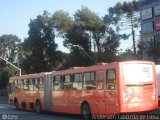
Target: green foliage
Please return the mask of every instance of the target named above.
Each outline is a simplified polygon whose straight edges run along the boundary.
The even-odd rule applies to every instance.
[[[13,63],[13,62],[17,62],[18,53],[20,52],[20,46],[21,42],[20,44],[21,41],[17,36],[13,35],[3,35],[1,36],[0,37],[0,56],[5,59]]]
[[[55,27],[57,31],[62,35],[68,31],[72,26],[73,25],[73,21],[71,17],[70,17],[68,13],[61,10],[60,10],[58,11],[57,11],[53,14],[51,19],[52,23],[52,24],[54,27],[54,29]]]
[[[76,22],[78,22],[82,28],[88,30],[93,31],[97,31],[95,30],[99,29],[104,25],[103,22],[96,13],[93,12],[86,7],[82,6],[81,9],[77,10],[74,16]]]
[[[136,56],[133,51],[130,49],[126,49],[126,50],[118,55],[118,59],[119,61],[123,61],[136,60],[142,60],[141,56],[137,54]]]
[[[52,17],[52,22],[59,34],[60,33],[64,39],[64,46],[68,48],[71,52],[69,56],[70,56],[68,61],[68,59],[64,60],[65,62],[65,66],[67,66],[69,65],[69,67],[74,66],[83,66],[90,65],[92,61],[83,53],[83,51],[84,50],[86,52],[89,54],[91,54],[89,47],[89,36],[85,31],[83,27],[79,24],[80,22],[75,21],[71,18],[67,12],[59,11],[58,11],[54,13]],[[77,48],[72,47],[75,45],[79,45],[83,50],[77,50]],[[78,60],[77,58],[78,56]],[[66,65],[67,63],[68,65]]]
[[[51,18],[49,13],[45,11],[44,11],[43,15],[39,15],[36,19],[30,21],[29,28],[30,28],[28,33],[29,35],[30,36],[26,39],[25,40],[23,44],[24,50],[24,54],[26,58],[23,62],[23,67],[26,71],[28,73],[36,72],[49,71],[54,69],[54,66],[56,66],[56,59],[57,51],[56,53],[57,48],[57,44],[56,44],[54,39],[55,37],[54,31],[51,22]]]
[[[92,64],[94,60],[90,60],[90,59],[86,54],[92,55],[91,54],[91,52],[89,48],[90,48],[89,45],[89,37],[87,33],[86,33],[82,30],[81,30],[79,26],[76,25],[74,26],[70,29],[66,35],[66,38],[64,42],[64,46],[65,46],[70,49],[71,53],[70,54],[70,65],[73,66],[85,66],[90,65]],[[74,45],[77,45],[81,48],[74,47]],[[85,50],[85,54],[84,52]]]
[[[119,29],[123,30],[127,30],[130,29],[133,39],[133,44],[134,54],[136,54],[136,45],[135,32],[138,27],[139,29],[140,23],[140,12],[139,1],[134,0],[130,2],[125,2],[121,3],[119,2],[113,7],[109,8],[109,12],[110,16],[114,16],[115,17],[113,18],[118,20],[119,21],[115,23],[119,23]]]
[[[101,38],[104,36],[105,32],[105,25],[102,19],[95,13],[90,10],[86,7],[83,7],[75,13],[74,18],[75,16],[75,21],[76,21],[78,25],[79,23],[79,27],[85,31],[89,31],[87,32],[91,34],[89,36],[93,38],[93,43],[94,41],[98,51],[99,52],[101,51],[100,46]],[[90,44],[90,50],[91,48],[91,43]],[[90,41],[91,42],[91,38]]]
[[[6,60],[12,63],[13,64],[18,65],[22,64],[20,63],[21,59],[20,61],[20,56],[22,56],[21,51],[21,41],[17,36],[10,34],[12,35],[4,35],[0,36],[0,57],[1,57]],[[19,74],[17,70],[11,66],[7,64],[6,63],[5,61],[1,59],[0,62],[0,88],[4,89],[8,83],[9,77],[17,74],[17,73]]]
[[[73,66],[79,66],[83,65],[84,66],[89,65],[94,63],[94,61],[98,62],[103,61],[112,61],[116,56],[117,51],[118,53],[119,41],[120,39],[124,39],[128,38],[128,36],[124,34],[124,35],[119,34],[119,32],[118,25],[116,29],[115,30],[114,24],[115,26],[118,21],[118,17],[117,17],[110,15],[104,17],[104,19],[100,18],[97,14],[86,7],[82,6],[81,9],[77,10],[74,15],[74,19],[71,18],[67,12],[62,11],[58,11],[53,14],[52,19],[52,23],[54,27],[62,36],[64,39],[64,46],[71,50],[70,57],[70,63],[67,63]],[[75,45],[80,47],[75,49]],[[109,58],[105,56],[110,56],[110,58]],[[111,54],[112,52],[112,55],[108,55]]]

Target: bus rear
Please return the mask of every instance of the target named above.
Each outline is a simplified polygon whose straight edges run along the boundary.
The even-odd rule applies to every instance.
[[[142,62],[135,61],[133,62],[122,62],[120,65],[121,72],[120,75],[120,113],[129,113],[127,112],[133,113],[151,111],[157,109],[158,109],[158,94],[155,69],[155,64],[152,62],[146,62],[148,61],[142,63]]]

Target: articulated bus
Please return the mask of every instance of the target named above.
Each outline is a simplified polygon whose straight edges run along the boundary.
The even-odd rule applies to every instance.
[[[139,113],[152,111],[158,109],[158,92],[155,65],[153,62],[147,61],[125,61],[127,62],[103,63],[87,67],[73,67],[72,69],[42,73],[28,75],[24,75],[10,78],[10,84],[11,88],[9,96],[9,103],[15,105],[17,109],[32,110],[38,113],[42,111],[47,111],[64,113],[71,114],[81,114],[84,120],[90,120],[91,115],[109,115],[133,113]]]

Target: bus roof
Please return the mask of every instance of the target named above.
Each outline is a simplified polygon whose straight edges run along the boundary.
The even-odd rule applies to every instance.
[[[134,63],[147,63],[145,64],[149,63],[154,64],[154,62],[148,61],[142,61],[138,60],[140,61],[126,61],[118,62],[106,63],[100,62],[102,63],[98,63],[95,65],[84,67],[71,67],[70,69],[64,70],[55,71],[47,72],[43,72],[39,73],[29,74],[18,76],[16,76],[10,77],[10,80],[15,79],[24,79],[29,78],[42,77],[46,74],[53,74],[57,75],[60,74],[64,74],[77,73],[82,71],[85,72],[95,70],[101,70],[107,67],[119,65],[118,64]]]
[[[56,71],[52,71],[52,74],[58,75],[59,74],[75,73],[83,71],[84,72],[95,70],[99,70],[103,69],[107,67],[114,66],[121,64],[125,64],[129,63],[127,64],[132,63],[144,63],[148,64],[149,63],[154,64],[154,62],[148,61],[140,61],[136,60],[138,61],[127,61],[119,62],[105,63],[98,63],[98,64],[86,67],[72,67],[71,69]]]
[[[40,73],[28,74],[19,76],[15,76],[9,78],[11,79],[22,79],[29,78],[40,77],[45,76],[43,75],[47,73],[48,72],[44,72]]]

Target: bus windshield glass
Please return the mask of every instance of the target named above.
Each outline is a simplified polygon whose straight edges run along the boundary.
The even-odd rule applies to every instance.
[[[124,80],[126,84],[138,84],[142,83],[151,82],[153,81],[153,68],[151,64],[125,64],[122,66],[123,72]]]

